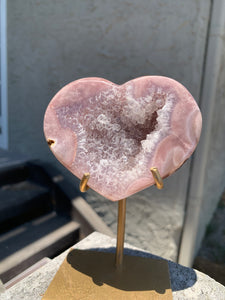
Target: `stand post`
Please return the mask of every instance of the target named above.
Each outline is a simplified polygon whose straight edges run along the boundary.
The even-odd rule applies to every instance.
[[[116,257],[116,266],[117,268],[121,268],[122,267],[123,257],[124,245],[125,227],[126,209],[126,198],[119,201],[118,202],[118,214],[117,233],[117,238]]]

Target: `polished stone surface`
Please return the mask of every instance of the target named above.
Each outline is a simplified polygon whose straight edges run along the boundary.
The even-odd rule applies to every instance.
[[[75,175],[81,179],[84,173],[90,172],[89,186],[96,191],[111,200],[119,200],[129,196],[155,183],[150,171],[150,167],[157,167],[162,177],[167,177],[177,170],[192,154],[198,142],[200,136],[202,120],[200,111],[194,99],[184,86],[172,79],[159,76],[145,76],[130,81],[120,86],[101,78],[86,78],[75,81],[62,88],[51,101],[46,112],[44,122],[44,132],[51,149],[58,160]]]

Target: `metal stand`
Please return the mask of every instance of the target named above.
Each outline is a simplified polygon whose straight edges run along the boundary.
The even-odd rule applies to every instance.
[[[128,255],[124,255],[124,243],[126,210],[126,199],[123,199],[118,202],[118,216],[117,239],[116,254],[108,252],[103,252],[88,250],[81,250],[75,249],[71,250],[62,264],[42,299],[49,299],[60,300],[66,298],[67,300],[78,299],[94,299],[98,300],[105,299],[120,299],[133,300],[137,299],[148,300],[172,300],[172,292],[170,284],[168,263],[164,260],[156,259],[149,257],[144,257]],[[163,189],[163,182],[157,168],[150,168],[157,188]],[[85,173],[80,184],[80,189],[83,193],[89,188],[87,184],[90,177],[90,173]]]
[[[118,203],[118,211],[117,232],[117,240],[116,253],[116,257],[115,262],[117,269],[121,269],[122,267],[123,260],[124,244],[125,228],[126,212],[126,197],[125,199],[119,200]],[[152,174],[155,181],[156,186],[159,190],[163,188],[163,181],[157,168],[158,167],[153,167],[150,169]],[[80,190],[81,192],[85,192],[90,188],[87,184],[90,177],[90,173],[84,173],[80,183]]]

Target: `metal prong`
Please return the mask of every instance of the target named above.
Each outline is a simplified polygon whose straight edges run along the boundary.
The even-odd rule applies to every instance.
[[[163,181],[161,177],[157,167],[153,167],[149,170],[151,170],[153,177],[155,181],[156,186],[158,189],[162,189],[163,187]]]
[[[84,174],[81,180],[80,185],[80,190],[81,192],[85,192],[89,189],[89,185],[88,187],[87,183],[90,177],[90,174],[88,173],[84,173]]]
[[[51,139],[48,139],[47,142],[49,146],[50,147],[54,145],[55,143],[55,141]]]
[[[117,238],[116,257],[116,265],[117,269],[121,269],[123,260],[124,243],[125,227],[126,209],[126,199],[121,199],[123,200],[118,201],[118,214],[117,233]]]

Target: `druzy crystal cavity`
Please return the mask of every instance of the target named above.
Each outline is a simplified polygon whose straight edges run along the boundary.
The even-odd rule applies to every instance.
[[[86,78],[75,81],[62,88],[51,101],[46,111],[44,121],[44,132],[50,148],[58,160],[77,177],[81,179],[84,173],[90,173],[88,184],[94,190],[113,201],[125,198],[155,183],[150,170],[151,167],[157,167],[162,178],[169,176],[187,160],[195,149],[200,136],[202,120],[200,111],[195,101],[186,88],[176,81],[169,78],[157,76],[145,76],[130,81],[122,85],[118,85],[101,78]]]

